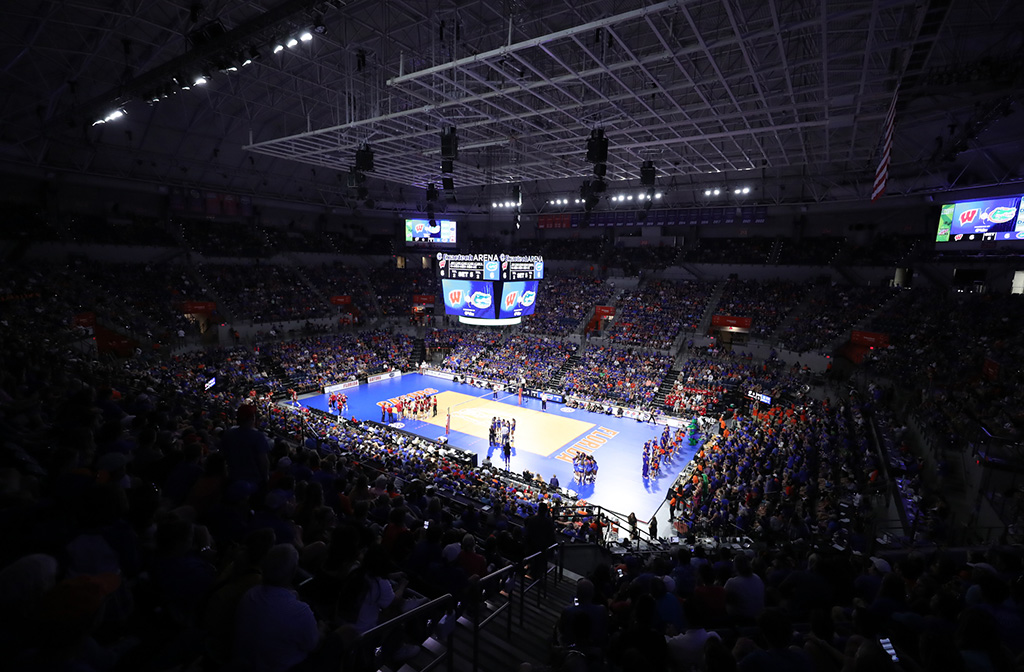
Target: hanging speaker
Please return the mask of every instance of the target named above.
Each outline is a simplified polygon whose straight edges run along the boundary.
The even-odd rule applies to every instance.
[[[442,177],[442,189],[445,191],[454,191],[454,181],[452,177]]]
[[[644,161],[641,166],[640,172],[641,186],[652,187],[655,185],[656,172],[652,162],[650,161]]]

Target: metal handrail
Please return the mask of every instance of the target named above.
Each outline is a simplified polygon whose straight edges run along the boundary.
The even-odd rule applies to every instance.
[[[446,609],[454,603],[455,599],[451,593],[446,594],[434,599],[407,612],[401,614],[364,632],[360,639],[360,646],[366,646],[389,633],[396,627],[416,618],[428,612],[434,612],[441,608]],[[454,669],[454,631],[449,634],[445,643],[445,651],[430,662],[424,669],[431,669],[443,660],[447,659],[449,672]]]

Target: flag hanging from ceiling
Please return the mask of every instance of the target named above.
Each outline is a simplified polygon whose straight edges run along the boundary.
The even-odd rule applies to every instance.
[[[871,198],[872,203],[885,193],[890,161],[894,127],[895,113],[899,89],[897,85],[885,119],[881,145],[881,158],[875,174]]]

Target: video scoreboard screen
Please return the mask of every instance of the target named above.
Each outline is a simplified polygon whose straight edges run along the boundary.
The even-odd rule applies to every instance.
[[[405,239],[407,244],[446,245],[456,245],[456,222],[449,220],[405,219]]]
[[[1024,208],[1022,208],[1022,196],[1016,195],[982,200],[964,201],[942,205],[936,237],[936,243],[946,245],[951,244],[955,246],[981,248],[1016,242],[1015,246],[1024,245]]]
[[[489,281],[526,281],[544,279],[544,262],[542,257],[537,255],[522,256],[501,254],[453,254],[438,252],[437,257],[439,273],[442,279]]]
[[[442,279],[442,289],[446,314],[469,318],[494,319],[495,313],[494,284],[490,282],[448,279]]]
[[[521,317],[533,314],[534,310],[538,287],[538,283],[535,279],[530,281],[512,281],[503,283],[499,308],[499,318],[503,319]]]

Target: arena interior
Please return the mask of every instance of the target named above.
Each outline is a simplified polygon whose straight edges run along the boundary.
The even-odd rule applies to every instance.
[[[1024,99],[1024,3],[1001,0],[669,0],[662,2],[487,0],[27,0],[5,3],[0,51],[0,422],[0,614],[3,669],[34,672],[418,672],[428,670],[603,672],[847,671],[990,672],[1024,670],[1024,341]]]

